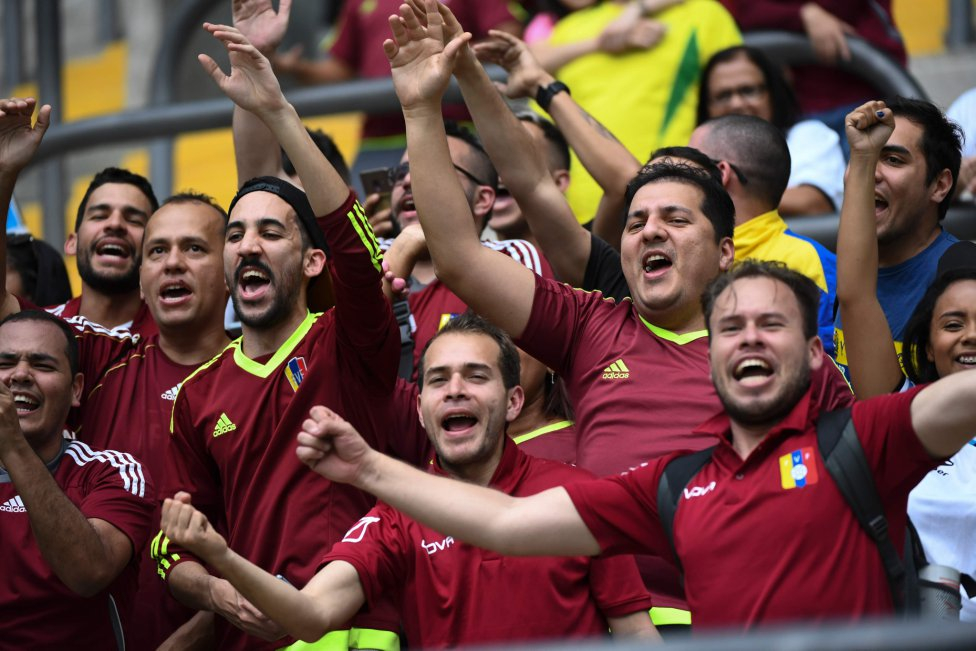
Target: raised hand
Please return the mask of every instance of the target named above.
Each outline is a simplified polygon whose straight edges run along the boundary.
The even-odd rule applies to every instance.
[[[288,106],[267,58],[258,51],[238,29],[229,26],[205,23],[204,28],[225,45],[229,55],[231,66],[231,75],[225,75],[213,58],[205,54],[198,55],[198,60],[223,93],[243,109],[253,112],[260,117]]]
[[[207,518],[191,505],[191,496],[185,492],[178,492],[174,497],[165,499],[162,509],[161,528],[166,536],[173,542],[187,549],[208,562],[212,562],[227,552],[228,547],[224,538],[214,530]]]
[[[853,154],[863,154],[877,156],[889,138],[894,128],[894,117],[892,111],[888,109],[883,101],[876,100],[867,102],[847,115],[845,119],[845,131]]]
[[[9,99],[0,99],[0,172],[18,172],[28,164],[35,154],[50,123],[51,105],[43,105],[38,112],[36,123],[32,126],[32,116],[37,103],[34,98],[13,98]]]
[[[507,32],[490,30],[491,40],[473,45],[473,49],[479,60],[498,65],[506,70],[508,74],[507,82],[497,84],[502,93],[512,99],[523,97],[535,97],[539,87],[552,81],[552,76],[545,71],[523,41]]]
[[[326,407],[316,406],[310,410],[309,418],[303,422],[302,430],[298,435],[297,457],[315,472],[333,481],[353,484],[363,469],[367,458],[371,450],[356,430],[346,421]]]
[[[464,32],[444,43],[444,21],[434,0],[425,0],[426,28],[409,5],[401,5],[399,16],[390,16],[389,21],[393,38],[384,41],[383,46],[391,65],[391,72],[398,98],[405,112],[424,105],[434,107],[439,113],[441,99],[450,79],[459,51],[471,39],[471,33]]]
[[[288,0],[279,0],[279,8],[277,12],[273,9],[271,0],[232,0],[233,25],[263,54],[270,57],[280,44],[287,29],[292,1]]]

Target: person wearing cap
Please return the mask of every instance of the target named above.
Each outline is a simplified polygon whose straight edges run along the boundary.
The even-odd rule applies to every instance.
[[[223,256],[225,279],[242,325],[243,335],[183,382],[175,401],[171,425],[171,460],[179,479],[177,487],[223,528],[235,548],[255,564],[299,587],[314,576],[318,553],[336,541],[373,503],[364,493],[312,477],[294,456],[293,437],[313,404],[328,404],[357,422],[377,445],[412,460],[421,453],[395,447],[412,443],[399,423],[392,422],[384,408],[393,392],[399,354],[399,335],[389,303],[381,290],[380,254],[360,204],[309,137],[293,107],[284,98],[268,62],[234,27],[205,23],[205,28],[228,48],[231,73],[226,76],[209,56],[199,57],[206,70],[226,95],[266,124],[293,162],[308,195],[278,177],[259,177],[244,184],[230,205]],[[227,581],[210,574],[202,563],[160,534],[153,543],[153,554],[173,596],[195,609],[215,612],[217,649],[275,650],[288,644],[281,630],[246,601]],[[314,314],[307,309],[309,287],[326,268],[328,253],[336,297],[335,308]],[[384,639],[366,639],[364,645],[382,649],[396,641],[397,617],[374,612],[356,624],[388,632]]]
[[[958,239],[942,228],[941,223],[951,203],[961,163],[961,130],[935,106],[926,100],[899,98],[885,105],[877,104],[879,110],[890,110],[894,115],[894,128],[884,141],[873,142],[857,156],[852,153],[847,175],[873,179],[874,214],[877,251],[876,295],[885,317],[897,352],[901,352],[907,321],[930,283],[934,280],[938,259]],[[845,342],[850,328],[859,329],[862,324],[846,319],[839,309],[834,326],[835,359],[844,371],[850,366]],[[845,302],[862,300],[856,293],[838,289],[838,302],[842,307]]]
[[[894,127],[893,115],[883,102],[869,102],[851,113],[846,123],[852,155],[852,171],[848,176],[838,236],[838,278],[842,299],[840,303],[841,318],[857,327],[848,327],[846,345],[852,383],[859,400],[900,391],[959,372],[976,370],[976,244],[964,241],[953,243],[938,260],[935,276],[906,324],[902,356],[896,355],[881,306],[875,292],[878,250],[875,237],[873,167]],[[976,438],[927,475],[909,494],[908,513],[916,528],[927,560],[972,575],[976,572],[973,505],[976,501]],[[962,619],[976,622],[976,593],[963,601]]]

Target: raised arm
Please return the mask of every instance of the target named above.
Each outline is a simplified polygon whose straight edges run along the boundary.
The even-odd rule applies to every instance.
[[[493,138],[480,126],[478,113],[488,111],[472,105],[472,114],[488,146],[492,139],[498,140],[496,165],[519,204],[543,250],[559,278],[575,286],[580,286],[591,247],[589,233],[581,227],[562,195],[534,198],[538,186],[523,183],[517,188],[508,182],[511,174],[503,170],[514,157],[516,166],[523,161],[522,152],[506,142],[513,130],[508,120],[505,127],[486,116],[481,117]],[[583,164],[608,196],[616,199],[622,205],[626,183],[640,168],[640,164],[615,137],[581,108],[568,93],[562,92],[553,97],[547,110]],[[505,67],[509,77],[502,90],[508,98],[535,97],[540,89],[554,82],[554,78],[541,67],[521,41],[509,35],[492,32],[494,40],[474,46],[479,59]],[[480,83],[481,71],[473,70],[464,74]],[[496,152],[489,149],[492,159],[496,161]],[[542,174],[549,175],[543,164]],[[459,64],[459,71],[467,68]],[[619,227],[615,237],[619,241]]]
[[[948,375],[919,392],[911,404],[911,412],[912,424],[920,441],[933,458],[946,458],[954,454],[972,439],[976,420],[976,371],[966,370]]]
[[[84,597],[95,596],[115,580],[130,561],[134,552],[134,545],[140,548],[144,540],[131,541],[127,534],[105,519],[88,517],[65,495],[42,460],[21,431],[16,405],[10,389],[5,383],[0,383],[0,459],[26,508],[33,535],[41,554],[56,576],[72,591]],[[151,507],[150,497],[142,495],[145,514],[145,527],[149,526]],[[80,392],[82,376],[78,374],[72,389]],[[141,476],[142,470],[136,463],[137,468],[127,468],[136,476]]]
[[[312,208],[317,215],[327,214],[342,206],[349,194],[346,184],[317,148],[302,124],[293,106],[284,97],[267,58],[263,55],[234,27],[205,23],[204,27],[227,48],[231,63],[231,74],[226,76],[212,58],[204,54],[198,56],[199,61],[220,89],[241,108],[251,112],[265,124],[292,161],[305,189]]]
[[[522,333],[530,317],[535,285],[533,272],[501,253],[492,251],[481,245],[468,202],[450,157],[441,112],[441,99],[451,75],[455,59],[470,37],[467,33],[455,37],[445,46],[443,40],[443,22],[434,2],[426,4],[428,27],[423,27],[409,7],[401,7],[401,16],[389,19],[394,37],[383,44],[390,61],[393,79],[405,119],[412,188],[416,207],[439,278],[468,305],[516,337]]]
[[[837,238],[837,296],[843,329],[847,360],[853,387],[858,398],[862,399],[891,392],[897,389],[903,378],[889,326],[876,294],[878,270],[878,249],[875,221],[875,175],[882,149],[894,127],[893,115],[880,100],[866,103],[848,115],[845,121],[847,136],[851,146],[851,157],[845,182],[845,191]]]
[[[168,538],[191,551],[209,564],[242,596],[291,635],[307,642],[316,642],[326,633],[343,627],[366,601],[356,570],[350,564],[340,561],[331,563],[322,570],[301,590],[263,570],[234,552],[201,512],[190,505],[190,495],[179,492],[173,499],[165,499],[162,510],[161,527]]]
[[[36,123],[32,126],[32,117],[37,101],[33,98],[22,99],[12,98],[0,100],[0,213],[6,219],[16,182],[20,172],[32,159],[50,123],[51,106],[43,105],[38,112]],[[20,310],[17,299],[6,292],[6,255],[7,250],[6,229],[2,228],[0,234],[0,295],[0,319]]]
[[[257,116],[235,105],[232,130],[239,188],[248,179],[260,176],[271,176],[285,178],[279,147],[275,137]],[[270,58],[280,45],[288,24],[291,0],[280,0],[277,13],[273,8],[270,0],[234,0],[232,4],[233,24],[263,56]]]
[[[600,551],[598,543],[583,522],[565,489],[557,487],[526,498],[511,497],[499,491],[426,473],[371,449],[351,425],[326,407],[313,407],[298,436],[298,457],[316,472],[333,481],[350,484],[373,494],[394,508],[436,530],[505,555],[597,555]]]

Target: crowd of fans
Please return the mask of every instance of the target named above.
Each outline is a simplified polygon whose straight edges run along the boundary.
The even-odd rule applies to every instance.
[[[900,551],[911,520],[927,561],[962,574],[962,620],[976,619],[967,589],[976,566],[976,244],[958,240],[941,227],[950,202],[972,200],[974,164],[959,126],[924,99],[886,98],[833,68],[855,33],[905,60],[888,2],[658,0],[534,2],[527,29],[502,1],[350,0],[344,3],[330,57],[312,62],[278,52],[289,20],[290,1],[233,0],[233,25],[203,25],[226,48],[230,67],[202,54],[199,62],[235,107],[233,129],[239,190],[228,207],[190,189],[159,201],[146,178],[112,167],[92,178],[64,252],[76,255],[83,291],[72,298],[56,251],[23,233],[5,235],[0,330],[0,517],[3,523],[0,633],[11,648],[250,649],[400,649],[611,636],[660,640],[689,630],[744,629],[784,622],[850,622],[900,611],[905,590],[833,481],[819,437],[829,411],[848,422],[883,507],[889,539]],[[403,114],[370,118],[352,174],[326,134],[308,132],[281,91],[276,73],[312,83],[391,75]],[[49,128],[51,106],[15,98],[0,100],[0,209]],[[786,71],[741,41],[740,27],[803,30],[811,39],[821,65]],[[790,230],[781,215],[808,215],[840,212],[837,253]],[[698,462],[690,479],[668,488],[674,463]],[[452,76],[461,88],[465,106],[441,106]],[[949,110],[963,122],[973,117],[971,95]],[[482,63],[503,66],[507,82],[493,85]],[[373,169],[363,203],[351,187]]]

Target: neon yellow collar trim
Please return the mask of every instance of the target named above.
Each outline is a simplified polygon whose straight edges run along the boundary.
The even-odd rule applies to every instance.
[[[707,330],[692,331],[682,334],[678,334],[654,325],[649,322],[638,314],[641,321],[653,334],[663,339],[679,345],[684,345],[709,335]]]
[[[321,314],[307,312],[305,319],[266,363],[259,363],[247,357],[242,351],[243,337],[236,340],[232,345],[236,344],[234,352],[234,361],[241,369],[265,380],[292,352],[307,334],[316,320]]]
[[[568,420],[563,420],[542,427],[527,433],[514,437],[513,440],[517,445],[551,432],[566,428],[573,425],[573,422]]]

